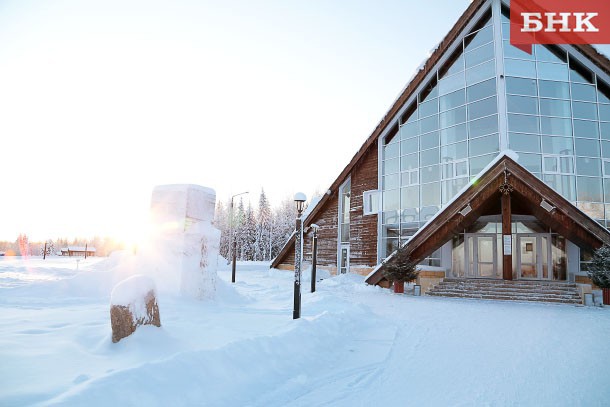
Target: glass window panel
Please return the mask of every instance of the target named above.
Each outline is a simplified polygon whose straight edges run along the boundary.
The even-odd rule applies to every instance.
[[[601,132],[600,134],[602,139],[605,139],[610,140],[610,123],[601,122],[600,125]]]
[[[506,40],[508,40],[510,37],[510,24],[508,23],[504,23],[503,21],[502,26],[502,38]]]
[[[438,128],[438,115],[434,115],[420,120],[420,134],[425,133],[439,129]]]
[[[585,177],[577,176],[577,201],[596,202],[603,202],[601,178],[591,177]]]
[[[600,157],[600,148],[599,141],[594,139],[584,139],[577,138],[575,141],[575,147],[576,155],[581,156]]]
[[[509,133],[509,148],[516,151],[525,152],[540,152],[540,136],[536,135],[528,134],[513,133]]]
[[[468,164],[467,160],[463,160],[465,161],[457,162],[455,164],[455,176],[458,177],[467,177],[468,175]]]
[[[539,80],[539,92],[541,97],[545,97],[563,99],[570,99],[570,91],[569,84],[565,82],[559,82]]]
[[[442,78],[439,82],[439,94],[443,95],[465,87],[465,81],[464,74],[465,73],[461,72],[456,74]]]
[[[575,83],[571,83],[572,95],[573,100],[587,101],[596,102],[596,90],[594,86],[590,85],[581,84]]]
[[[606,141],[602,140],[601,142],[602,150],[602,157],[606,158],[610,158],[610,141]]]
[[[423,207],[428,206],[436,205],[440,205],[440,182],[435,182],[427,184],[421,184],[421,203]],[[422,208],[422,215],[423,217],[424,208]]]
[[[425,222],[430,219],[439,211],[439,207],[437,206],[430,206],[426,207],[422,207],[420,213],[420,218],[422,223]],[[438,191],[438,186],[437,189]],[[440,204],[435,204],[438,205]]]
[[[443,145],[441,148],[441,162],[452,161],[457,159],[466,158],[467,156],[467,144],[464,140],[463,142],[456,143],[448,145]]]
[[[419,95],[419,100],[422,104],[425,102],[429,101],[434,98],[438,97],[438,89],[436,79],[432,79],[426,86]]]
[[[499,138],[497,134],[493,134],[491,135],[482,137],[475,139],[469,141],[469,156],[475,156],[499,151]]]
[[[597,103],[581,102],[573,101],[572,104],[573,110],[573,114],[574,118],[580,118],[584,119],[597,120]]]
[[[440,97],[440,110],[445,111],[465,104],[465,89],[462,89]]]
[[[568,81],[569,77],[568,69],[567,65],[563,64],[559,64],[542,62],[537,62],[536,67],[537,65],[538,77],[541,79],[549,80]]]
[[[466,124],[460,124],[460,125],[440,130],[441,145],[443,145],[459,141],[465,140],[467,137],[467,131]]]
[[[599,134],[598,123],[594,121],[576,120],[573,121],[574,129],[574,136],[576,137],[599,138]]]
[[[438,131],[428,133],[420,136],[420,146],[421,150],[423,150],[439,146],[439,135]]]
[[[402,140],[400,144],[401,155],[409,154],[415,152],[419,151],[419,138],[415,137],[416,138],[405,139],[407,140]]]
[[[464,70],[464,56],[462,53],[461,46],[459,50],[460,54],[458,55],[455,54],[451,57],[453,58],[449,66],[446,66],[441,69],[442,73],[439,73],[440,77],[443,78],[455,74]]]
[[[389,144],[384,146],[384,158],[386,159],[393,158],[397,156],[398,156],[399,148],[399,143],[395,142],[393,142]]]
[[[530,61],[511,59],[505,59],[505,71],[506,75],[521,77],[534,78],[536,77],[536,66],[534,62]]]
[[[506,77],[506,85],[507,93],[512,94],[524,95],[531,96],[536,96],[537,92],[536,79],[531,79],[510,77]]]
[[[529,171],[538,173],[542,172],[541,155],[537,154],[531,154],[521,153],[519,155],[518,162]]]
[[[415,169],[419,167],[418,157],[418,153],[416,151],[415,153],[409,154],[402,157],[401,158],[401,169],[402,171]]]
[[[604,180],[603,178],[604,196],[604,202],[606,203],[610,202],[610,178],[605,178]],[[610,213],[608,205],[606,205],[606,219],[610,218]],[[607,223],[606,227],[610,226]]]
[[[571,156],[559,156],[559,172],[564,173],[574,173],[574,164],[573,157]]]
[[[465,53],[465,64],[466,68],[469,68],[489,60],[493,59],[494,55],[494,50],[493,43],[489,43],[471,51]]]
[[[542,149],[544,153],[551,154],[558,154],[569,155],[573,154],[573,139],[570,137],[558,137],[542,136]]]
[[[431,165],[433,166],[423,167],[421,169],[421,181],[422,183],[426,183],[434,181],[438,181],[440,178],[440,166],[438,165]]]
[[[399,208],[399,189],[393,190],[383,191],[383,211],[398,210]]]
[[[473,67],[466,70],[466,84],[469,85],[494,77],[495,77],[495,60],[492,60]]]
[[[515,132],[532,133],[538,133],[538,129],[539,125],[537,116],[533,116],[516,114],[508,114],[508,127],[509,131]]]
[[[468,178],[459,178],[447,181],[442,181],[441,185],[442,193],[442,203],[444,204],[450,201],[468,182]]]
[[[467,102],[471,102],[485,98],[496,94],[496,87],[495,78],[489,80],[467,87]]]
[[[383,177],[383,188],[386,189],[391,189],[398,188],[399,184],[399,174],[391,174],[393,175],[388,175]]]
[[[406,187],[401,189],[402,203],[402,208],[419,208],[419,185],[414,186]]]
[[[540,114],[548,116],[571,117],[571,111],[570,104],[569,100],[551,99],[546,99],[540,98]]]
[[[490,98],[489,98],[472,103],[468,105],[468,120],[473,120],[485,116],[492,114],[497,113],[497,101],[495,96]]]
[[[577,82],[590,84],[594,84],[594,75],[587,69],[581,65],[572,58],[571,58],[569,63],[570,69],[570,82]]]
[[[601,160],[594,158],[580,157],[576,157],[576,166],[577,174],[580,175],[601,176]]]
[[[538,102],[536,98],[524,96],[508,95],[507,98],[507,111],[515,113],[538,114]]]
[[[574,176],[558,175],[545,174],[543,177],[543,181],[569,201],[576,201],[576,181]]]
[[[419,123],[416,121],[412,122],[410,122],[405,124],[400,127],[401,139],[407,139],[419,135]]]
[[[419,170],[415,169],[415,170],[408,171],[401,174],[401,186],[406,186],[415,185],[419,184]]]
[[[601,81],[598,76],[598,85],[597,83],[598,89],[598,101],[601,103],[610,103],[610,87]]]
[[[498,120],[497,115],[492,115],[484,118],[468,122],[468,127],[470,139],[471,138],[499,131],[498,130]]]
[[[535,54],[532,52],[531,54],[527,53],[516,47],[510,44],[510,40],[503,40],[503,46],[504,56],[509,58],[513,58],[531,60],[535,60]]]
[[[448,111],[442,112],[440,115],[440,124],[441,128],[444,128],[452,126],[456,124],[461,123],[466,121],[466,107],[462,106]]]
[[[490,42],[493,40],[493,29],[491,25],[485,27],[480,30],[465,37],[464,42],[465,46],[465,50],[468,51]]]
[[[383,164],[384,174],[388,174],[398,172],[399,159],[395,158],[393,159],[385,160]]]
[[[482,156],[469,159],[470,171],[471,176],[477,175],[479,173],[496,157],[496,154],[490,154],[488,155]]]
[[[600,104],[598,105],[599,109],[599,119],[603,121],[610,121],[610,105]]]
[[[438,99],[432,99],[430,100],[420,104],[418,108],[420,116],[420,117],[424,117],[429,116],[433,114],[438,113]]]
[[[572,124],[570,119],[566,118],[559,118],[553,117],[541,116],[540,120],[541,122],[541,133],[543,134],[563,136],[572,136]]]
[[[439,163],[439,148],[432,148],[434,149],[427,150],[420,152],[420,160],[421,166],[425,166]]]
[[[567,63],[566,52],[554,46],[551,50],[549,47],[542,45],[535,45],[536,58],[540,61],[562,63]]]

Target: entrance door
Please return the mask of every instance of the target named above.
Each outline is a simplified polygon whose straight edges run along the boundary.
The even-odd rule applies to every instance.
[[[517,234],[517,266],[518,278],[523,279],[552,279],[549,266],[551,263],[551,236],[548,234]]]
[[[349,272],[349,267],[350,249],[349,245],[342,244],[340,248],[339,259],[339,272],[342,274]]]
[[[492,233],[488,234],[481,233],[477,234],[465,234],[466,266],[466,277],[475,278],[497,278],[497,239],[496,234]]]

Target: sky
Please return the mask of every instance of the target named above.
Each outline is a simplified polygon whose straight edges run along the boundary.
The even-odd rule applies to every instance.
[[[469,0],[390,1],[307,0],[159,1],[0,0],[0,139],[1,151],[0,240],[14,240],[19,233],[27,233],[31,240],[94,235],[132,238],[147,219],[152,188],[166,184],[196,184],[216,189],[217,198],[227,203],[232,195],[246,191],[255,207],[263,187],[273,206],[301,191],[309,195],[326,190],[368,137],[417,68],[465,10]]]

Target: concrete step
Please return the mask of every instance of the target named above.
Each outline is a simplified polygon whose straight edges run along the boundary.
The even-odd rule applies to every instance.
[[[582,300],[577,290],[576,284],[557,281],[520,280],[512,281],[489,279],[470,279],[446,278],[428,292],[426,295],[465,298],[489,299],[496,300],[527,301],[580,304]]]
[[[476,299],[496,300],[511,301],[543,302],[573,304],[581,304],[581,300],[580,297],[576,298],[556,298],[533,296],[496,295],[491,294],[469,293],[443,293],[429,292],[425,294],[432,296],[449,297],[457,298]]]

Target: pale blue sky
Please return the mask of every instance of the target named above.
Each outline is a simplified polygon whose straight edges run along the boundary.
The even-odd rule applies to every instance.
[[[468,0],[392,1],[99,1],[58,0],[54,1],[0,0],[0,96],[2,147],[2,199],[0,205],[0,239],[13,239],[22,231],[37,239],[79,235],[109,234],[131,236],[146,217],[152,187],[169,183],[192,183],[214,188],[223,201],[233,193],[249,190],[255,203],[263,186],[274,204],[300,190],[311,196],[312,191],[326,189],[368,136],[419,65],[467,7]]]

